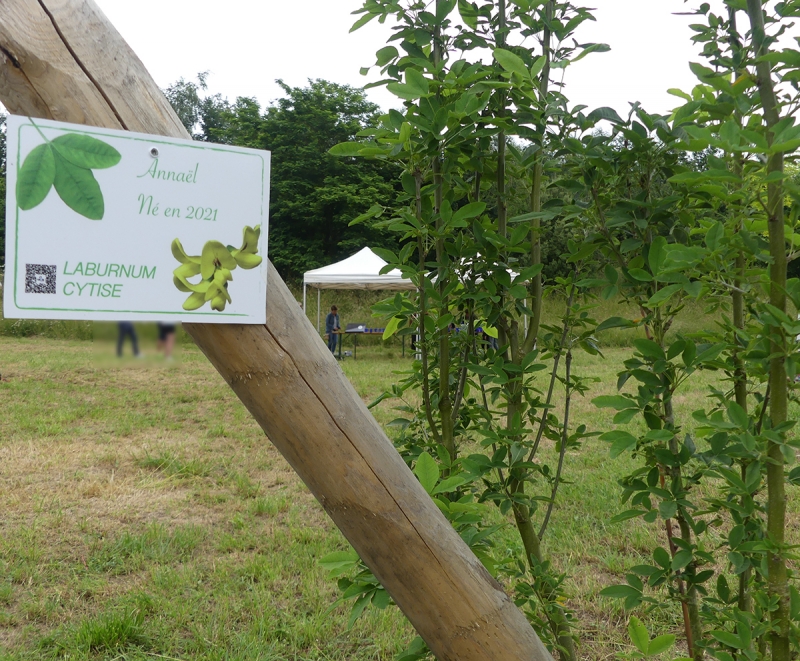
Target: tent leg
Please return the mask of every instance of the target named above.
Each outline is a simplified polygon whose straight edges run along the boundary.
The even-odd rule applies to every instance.
[[[318,288],[317,312],[318,332],[321,333],[321,313],[320,309],[321,301],[321,289]]]
[[[303,308],[304,314],[306,313],[307,303],[307,286],[304,282],[303,291]]]

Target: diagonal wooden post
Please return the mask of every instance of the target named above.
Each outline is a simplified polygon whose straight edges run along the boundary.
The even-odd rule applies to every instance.
[[[317,335],[273,267],[269,267],[266,325],[222,325],[188,324],[184,326],[276,445],[441,661],[553,661],[525,618],[443,517],[388,440]],[[190,137],[144,67],[92,0],[2,0],[0,7],[0,99],[12,113],[176,137]]]

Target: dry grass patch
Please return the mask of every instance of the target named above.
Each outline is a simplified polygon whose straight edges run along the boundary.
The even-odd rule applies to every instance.
[[[377,615],[347,634],[345,613],[324,614],[337,595],[316,563],[318,557],[343,546],[342,539],[307,490],[215,371],[194,348],[181,349],[181,361],[168,365],[156,359],[113,362],[98,348],[67,341],[0,338],[0,411],[0,509],[0,650],[0,658],[21,659],[55,657],[96,658],[123,653],[129,658],[155,653],[180,658],[217,658],[212,650],[224,648],[245,658],[285,658],[284,654],[300,652],[307,658],[391,658],[408,630],[398,613]],[[376,632],[370,653],[361,655],[355,642],[367,627]]]

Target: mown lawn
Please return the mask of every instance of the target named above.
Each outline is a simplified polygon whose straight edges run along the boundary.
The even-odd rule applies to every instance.
[[[332,660],[391,659],[415,635],[396,609],[370,613],[348,631],[346,606],[330,609],[339,592],[316,561],[331,551],[346,548],[344,540],[230,390],[195,347],[180,346],[178,362],[164,363],[148,345],[145,359],[116,361],[108,343],[0,336],[0,658],[4,661],[58,657],[71,659]],[[593,440],[567,458],[566,478],[544,545],[558,568],[570,574],[567,585],[582,641],[581,659],[607,659],[626,649],[625,618],[619,603],[596,596],[604,586],[622,581],[626,568],[643,561],[664,531],[634,520],[612,525],[608,520],[621,509],[617,479],[632,468],[632,459],[610,460],[605,443]],[[372,401],[410,361],[399,350],[359,346],[359,361],[345,360],[341,365],[365,401]],[[574,421],[603,431],[611,426],[609,413],[590,405],[592,396],[613,393],[619,363],[630,349],[610,348],[605,359],[579,356],[573,369],[596,378],[590,395],[573,402]],[[689,423],[689,413],[700,405],[711,376],[700,376],[679,398],[678,415]],[[664,614],[650,628],[679,633],[679,622]],[[384,425],[395,416],[386,402],[375,413]],[[505,531],[505,542],[513,552],[518,544],[512,526]]]

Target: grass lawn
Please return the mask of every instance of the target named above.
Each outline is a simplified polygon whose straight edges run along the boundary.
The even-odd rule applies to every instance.
[[[116,361],[110,343],[0,336],[0,661],[58,657],[71,659],[332,660],[391,659],[415,634],[397,610],[373,611],[347,631],[348,607],[329,608],[339,593],[316,561],[326,553],[347,547],[345,541],[224,382],[194,346],[180,346],[178,362],[164,363],[147,344],[145,359]],[[595,440],[568,456],[565,483],[544,543],[556,566],[569,574],[570,605],[578,614],[582,659],[609,659],[626,648],[625,615],[619,603],[596,596],[604,586],[622,581],[626,568],[642,562],[664,531],[635,520],[612,525],[608,520],[621,509],[617,479],[631,469],[631,459],[610,460],[605,443]],[[365,401],[370,402],[393,380],[392,372],[409,366],[398,348],[359,346],[358,361],[346,360],[341,365]],[[574,425],[584,422],[594,429],[609,429],[611,415],[590,405],[591,396],[613,393],[619,361],[631,350],[612,347],[605,361],[581,355],[574,369],[598,378],[590,396],[574,401]],[[678,400],[678,414],[684,420],[699,405],[709,378],[703,375]],[[663,615],[651,628],[679,633],[680,623]],[[390,402],[375,412],[382,424],[393,418]],[[519,545],[510,526],[505,537],[510,550]]]

